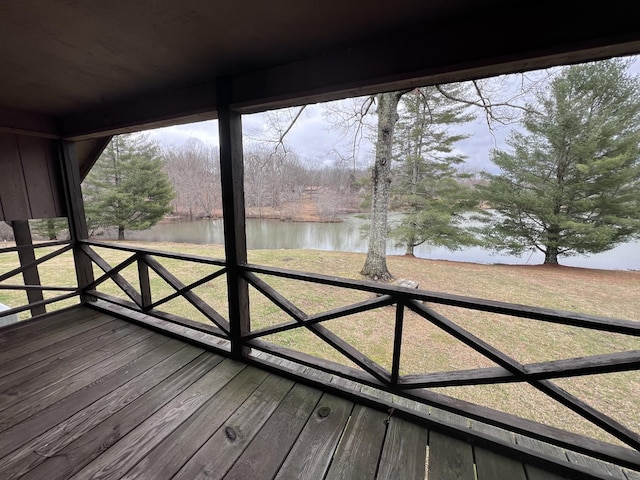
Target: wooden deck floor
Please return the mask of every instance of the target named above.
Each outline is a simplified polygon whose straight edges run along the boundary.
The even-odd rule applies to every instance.
[[[560,477],[453,438],[353,402],[224,357],[105,314],[81,307],[0,330],[0,479],[154,479],[381,479],[556,480]]]

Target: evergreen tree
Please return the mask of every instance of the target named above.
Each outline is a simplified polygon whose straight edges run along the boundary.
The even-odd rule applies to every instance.
[[[513,132],[508,142],[511,151],[494,151],[493,160],[500,170],[498,175],[487,175],[491,183],[483,189],[484,198],[495,212],[482,231],[489,246],[517,254],[528,248],[536,248],[545,254],[545,264],[558,264],[558,256],[601,252],[637,237],[640,229],[640,81],[627,73],[628,62],[616,59],[608,61],[566,67],[553,79],[547,92],[541,95],[535,110],[525,115],[522,132]]]
[[[174,196],[173,188],[163,170],[164,163],[159,146],[145,134],[129,134],[114,137],[94,166],[83,185],[87,218],[90,228],[103,227],[118,227],[118,239],[124,239],[125,230],[140,230],[149,228],[171,211],[171,202]]]
[[[48,240],[58,240],[61,234],[68,234],[69,227],[67,218],[49,218],[45,219],[41,219],[30,221],[33,233]]]
[[[476,203],[472,196],[472,189],[461,182],[464,176],[456,167],[464,161],[464,157],[454,152],[455,143],[467,137],[449,133],[449,127],[473,120],[474,116],[467,113],[468,105],[453,101],[441,95],[435,87],[423,87],[402,96],[400,119],[396,127],[396,138],[398,167],[394,170],[393,185],[395,207],[402,209],[405,213],[400,221],[389,232],[399,245],[406,245],[406,254],[413,255],[414,247],[423,243],[455,249],[474,243],[474,237],[466,231],[462,214],[474,208]],[[453,85],[449,88],[454,96],[461,87]]]

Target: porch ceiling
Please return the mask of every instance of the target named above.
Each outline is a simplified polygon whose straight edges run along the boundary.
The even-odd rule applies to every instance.
[[[463,79],[640,51],[640,26],[625,0],[602,2],[518,2],[499,0],[397,0],[392,3],[380,0],[269,1],[241,0],[230,2],[203,0],[111,0],[27,0],[0,4],[0,129],[78,140],[139,128],[216,117],[216,78],[229,75],[233,84],[232,103],[244,112],[404,86]]]

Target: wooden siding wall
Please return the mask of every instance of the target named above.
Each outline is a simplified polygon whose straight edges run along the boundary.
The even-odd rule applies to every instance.
[[[66,212],[61,175],[60,176],[58,144],[56,140],[0,132],[0,220],[6,221],[61,217],[66,216]]]

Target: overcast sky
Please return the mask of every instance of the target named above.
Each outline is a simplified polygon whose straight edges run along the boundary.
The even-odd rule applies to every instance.
[[[314,104],[306,107],[286,137],[286,145],[299,156],[305,160],[322,163],[328,163],[337,159],[336,149],[343,156],[351,156],[351,148],[339,131],[327,120],[327,106],[322,104]],[[473,170],[494,170],[489,158],[491,149],[504,146],[504,142],[515,125],[507,126],[495,124],[491,133],[482,114],[476,120],[458,128],[471,137],[458,143],[457,148],[467,156],[466,165]],[[215,120],[152,130],[152,135],[158,139],[161,144],[168,147],[182,144],[190,138],[196,138],[208,144],[218,145],[217,126]],[[268,127],[276,116],[282,129],[290,123],[289,119],[296,113],[297,108],[278,113],[266,113],[243,116],[243,130],[245,134],[245,146],[257,138],[277,138],[278,134]],[[373,164],[373,152],[371,143],[365,139],[360,144],[358,155],[360,166],[367,166]],[[630,71],[640,76],[640,59],[636,55]],[[507,76],[515,81],[519,80],[519,76]],[[371,121],[375,121],[374,116],[370,116]]]

